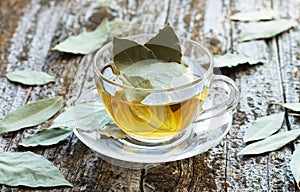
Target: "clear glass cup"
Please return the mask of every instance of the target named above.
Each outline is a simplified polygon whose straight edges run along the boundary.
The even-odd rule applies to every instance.
[[[233,80],[225,76],[213,74],[214,64],[212,56],[207,49],[197,42],[187,38],[187,33],[178,33],[180,44],[182,51],[182,60],[194,74],[191,80],[184,82],[180,82],[174,86],[160,89],[145,89],[126,85],[119,81],[115,80],[116,76],[112,73],[111,66],[113,59],[113,44],[109,43],[102,47],[96,54],[94,61],[94,77],[97,89],[101,99],[105,106],[107,111],[118,127],[127,134],[127,140],[133,143],[143,146],[153,146],[176,142],[184,135],[192,129],[194,125],[207,119],[222,115],[236,107],[239,99],[239,92],[237,87]],[[133,26],[121,35],[122,38],[130,39],[143,44],[157,33],[161,26],[153,25],[141,25],[139,26]],[[213,102],[213,105],[205,108],[203,104],[210,98],[219,94],[210,92],[212,85],[214,91],[219,90],[225,91],[225,98],[223,93],[220,102]],[[132,101],[125,96],[132,93],[143,95],[143,99],[135,100]]]

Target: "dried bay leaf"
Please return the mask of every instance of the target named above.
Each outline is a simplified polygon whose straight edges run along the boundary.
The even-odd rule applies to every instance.
[[[116,124],[107,124],[102,127],[102,128],[97,130],[97,132],[101,135],[102,135],[113,138],[114,139],[122,139],[126,138],[126,133],[121,130]]]
[[[166,88],[170,88],[172,83],[172,79],[173,79],[177,77],[181,77],[187,70],[186,66],[185,65],[174,62],[155,62],[145,65],[145,64],[141,62],[128,66],[124,72],[126,75],[131,76],[139,76],[144,78],[150,80],[153,85],[152,87],[161,88],[159,89]],[[191,81],[191,80],[187,81],[187,79],[182,79],[182,83],[192,82]],[[174,85],[174,87],[177,86],[181,86],[179,85]],[[140,87],[143,88],[147,88],[145,87]]]
[[[15,131],[24,128],[38,125],[42,123],[50,118],[55,114],[59,111],[58,110],[62,107],[62,97],[55,97],[48,99],[40,100],[36,102],[28,104],[25,105],[8,114],[1,122],[0,120],[0,133]]]
[[[150,80],[143,77],[142,76],[128,75],[126,73],[122,74],[122,75],[126,81],[125,84],[131,85],[131,86],[139,88],[153,88],[153,85],[151,81]]]
[[[153,88],[158,89],[162,89],[174,87],[182,85],[188,82],[192,82],[192,74],[185,73],[187,68],[182,64],[174,62],[154,62],[146,65],[142,62],[140,62],[135,64],[128,66],[122,75],[123,75],[128,82],[124,82],[134,87],[148,89]],[[125,95],[128,101],[136,101],[137,99],[144,98],[149,94],[143,91],[135,90],[129,90],[125,91]]]
[[[68,186],[72,187],[72,184],[65,180],[65,179],[57,167],[55,167],[52,163],[42,156],[35,154],[31,152],[0,152],[0,183],[6,185],[13,186],[17,186],[40,187]]]
[[[113,39],[113,53],[114,57],[113,59],[115,67],[120,71],[125,71],[127,67],[128,67],[133,64],[143,61],[145,65],[149,62],[151,62],[156,59],[156,58],[152,51],[146,47],[131,40],[127,39],[123,39],[115,37]]]
[[[55,77],[52,76],[44,72],[36,71],[14,71],[16,72],[11,72],[6,74],[6,76],[10,81],[20,83],[26,85],[43,85],[51,82],[55,82]]]
[[[279,19],[277,20],[262,22],[248,23],[245,27],[241,32],[238,39],[239,42],[248,41],[252,40],[269,38],[273,37],[297,25],[297,21],[290,19]]]
[[[300,112],[300,103],[280,103],[278,104],[293,111]]]
[[[104,8],[109,7],[112,5],[112,1],[110,0],[98,0],[97,2],[98,6],[96,7],[106,7]]]
[[[284,119],[284,114],[286,113],[281,112],[281,113],[269,115],[270,116],[266,116],[259,118],[253,122],[252,126],[247,129],[244,135],[244,142],[246,142],[263,139],[269,136],[278,131],[281,127]]]
[[[243,12],[237,13],[235,14],[230,17],[231,20],[238,21],[254,21],[267,20],[271,20],[279,16],[279,12],[271,9],[267,9],[269,10],[254,11],[256,12],[242,13]]]
[[[236,66],[240,64],[250,64],[250,65],[262,63],[262,61],[237,54],[228,53],[224,55],[215,55],[214,58],[214,63],[215,63],[214,67],[220,67],[218,68],[227,67],[232,67]]]
[[[75,128],[79,128],[85,130],[89,130],[94,131],[100,127],[105,126],[103,125],[114,122],[112,120],[105,110],[105,109],[104,105],[100,102],[96,101],[94,102],[89,102],[77,104],[77,105],[66,108],[59,116],[55,118],[50,128],[71,128],[71,129]]]
[[[63,128],[55,128],[51,129],[44,129],[40,130],[34,134],[29,136],[22,141],[22,143],[20,143],[20,145],[26,147],[43,146],[47,146],[51,145],[56,144],[61,141],[68,137],[68,136],[72,134],[72,130]]]
[[[174,62],[181,63],[182,54],[180,45],[179,40],[173,28],[168,24],[164,27],[164,28],[159,30],[158,34],[152,38],[147,42],[143,45],[149,48],[153,52],[157,59],[166,62]]]
[[[267,152],[273,151],[279,149],[287,144],[292,141],[296,139],[300,136],[300,129],[295,129],[297,130],[286,131],[275,134],[264,139],[248,145],[237,154],[238,155],[242,155],[261,154]]]
[[[126,31],[130,29],[131,24],[128,20],[124,20],[118,18],[114,19],[115,20],[109,22],[108,25],[109,29],[109,33],[112,35],[116,35],[121,34]]]
[[[63,113],[60,114],[53,122],[50,128],[68,128],[72,129],[76,128],[85,131],[96,131],[100,133],[109,137],[113,135],[111,132],[115,132],[115,135],[125,135],[122,130],[113,126],[114,122],[108,114],[102,102],[98,101],[93,101],[91,102],[81,103],[71,107],[66,108]]]
[[[299,164],[300,160],[300,146],[298,145],[293,153],[290,163],[291,170],[294,178],[295,178],[299,191],[300,189],[300,168]]]
[[[115,38],[113,40],[113,46],[114,64],[115,68],[121,72],[119,80],[128,85],[138,88],[150,89],[157,88],[168,88],[173,77],[180,75],[172,73],[180,67],[173,68],[173,64],[179,65],[183,70],[180,71],[185,71],[185,65],[181,64],[181,49],[178,37],[172,27],[168,23],[164,28],[160,30],[156,35],[143,45],[140,44],[132,40]],[[129,101],[138,100],[147,96],[147,93],[137,90],[130,91],[126,91],[125,96]],[[167,64],[165,68],[162,64]]]
[[[88,32],[83,32],[76,36],[71,36],[62,42],[61,42],[54,47],[53,46],[52,50],[56,50],[58,51],[71,53],[78,54],[88,54],[93,52],[101,47],[103,43],[107,40],[108,34],[109,33],[108,20],[105,18],[101,23],[94,31]]]

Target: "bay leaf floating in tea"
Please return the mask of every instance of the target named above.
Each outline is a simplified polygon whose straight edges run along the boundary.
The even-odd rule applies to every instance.
[[[148,48],[152,50],[157,59],[162,61],[169,62],[174,62],[181,63],[182,54],[179,40],[174,30],[170,25],[170,23],[166,24],[164,28],[159,30],[158,34],[152,38],[147,42],[144,45]]]
[[[118,70],[123,72],[129,66],[138,62],[143,61],[147,62],[147,61],[156,59],[156,58],[152,51],[146,47],[131,40],[127,39],[123,39],[115,37],[113,39],[113,56],[114,54],[113,63]]]
[[[180,76],[185,70],[186,65],[183,65],[181,59],[182,55],[179,40],[173,28],[167,23],[162,30],[161,28],[158,33],[143,45],[138,43],[133,40],[114,37],[113,40],[113,69],[117,69],[121,73],[117,79],[121,80],[125,85],[129,85],[138,88],[150,89],[157,88],[162,88],[161,84],[170,86],[171,84],[172,77]],[[143,97],[143,93],[136,91],[124,94],[129,97],[128,100],[137,99]],[[180,68],[180,74],[174,72]],[[167,88],[165,85],[163,88]]]

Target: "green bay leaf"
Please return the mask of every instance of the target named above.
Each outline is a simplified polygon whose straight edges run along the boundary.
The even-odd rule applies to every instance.
[[[32,135],[31,135],[24,139],[20,145],[25,147],[29,147],[42,146],[47,146],[51,145],[56,144],[61,141],[65,139],[70,135],[72,134],[72,130],[63,128],[54,128],[52,129],[44,129],[40,130]]]
[[[293,27],[297,25],[297,21],[290,19],[278,19],[280,20],[276,20],[263,22],[250,23],[246,24],[245,28],[241,30],[241,34],[239,36],[238,41],[240,42],[253,40],[260,39],[270,38],[275,36],[283,32],[288,30]]]
[[[298,145],[293,153],[290,163],[290,167],[294,178],[295,178],[299,191],[300,189],[300,165],[299,167],[300,159],[300,146]]]
[[[103,43],[107,40],[108,34],[109,33],[108,20],[105,18],[101,23],[94,31],[88,32],[83,32],[76,36],[71,36],[69,37],[65,40],[61,42],[54,47],[53,46],[52,50],[56,50],[58,51],[71,53],[78,54],[88,54],[93,52],[101,47]]]
[[[157,34],[147,42],[143,45],[152,50],[152,51],[157,59],[166,62],[174,62],[181,63],[182,54],[179,40],[173,28],[168,24],[166,24],[165,27],[159,30],[158,34]]]
[[[65,179],[57,167],[55,167],[52,163],[42,156],[35,154],[31,152],[0,152],[0,183],[5,185],[14,186],[42,187],[68,186],[72,187],[72,184],[65,180]]]
[[[273,151],[281,148],[290,142],[296,139],[300,136],[300,129],[295,129],[297,130],[286,131],[278,133],[268,137],[267,138],[248,145],[237,154],[238,155],[242,155],[261,154],[267,152]]]
[[[143,61],[145,65],[149,62],[152,62],[152,60],[156,59],[156,58],[151,50],[146,47],[131,40],[127,39],[123,39],[115,37],[113,39],[113,53],[114,57],[113,59],[115,67],[120,71],[124,71],[128,67],[133,64]]]
[[[278,104],[293,111],[300,112],[300,103],[280,103]]]
[[[237,13],[231,16],[230,19],[236,21],[254,21],[267,20],[271,20],[279,16],[279,12],[271,9],[268,9],[266,10],[257,11],[253,12],[243,13],[244,12]]]
[[[59,111],[58,110],[62,107],[62,97],[55,97],[48,99],[40,100],[36,102],[28,104],[25,105],[8,114],[1,122],[0,120],[0,133],[15,131],[24,128],[38,125],[42,123],[50,118],[55,114]]]
[[[244,142],[246,142],[263,139],[269,136],[278,131],[281,127],[284,119],[284,114],[286,114],[282,112],[280,113],[271,115],[259,118],[253,122],[252,126],[249,127],[246,131],[244,135]]]
[[[218,68],[227,67],[234,67],[241,64],[250,64],[250,65],[262,63],[260,60],[254,59],[244,56],[237,54],[228,53],[224,55],[215,55],[214,58],[214,63],[215,63],[214,67],[220,67]]]
[[[51,82],[55,82],[55,77],[52,76],[44,72],[36,71],[14,71],[16,72],[11,72],[6,74],[6,76],[10,81],[20,83],[26,85],[43,85]]]

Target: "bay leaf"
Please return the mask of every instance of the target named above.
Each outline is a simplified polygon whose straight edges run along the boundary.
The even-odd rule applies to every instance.
[[[242,12],[238,13],[235,14],[230,17],[231,20],[238,21],[254,21],[267,20],[271,20],[279,16],[279,12],[271,9],[266,9],[268,10],[262,10],[253,12],[243,13]]]
[[[148,88],[153,88],[153,85],[150,80],[143,77],[142,76],[128,75],[125,73],[122,74],[122,75],[127,82],[125,83],[127,84],[137,88],[143,88],[147,89]]]
[[[295,129],[297,130],[286,131],[278,133],[268,137],[267,138],[248,145],[237,154],[238,155],[244,155],[257,154],[261,154],[267,152],[274,151],[284,146],[290,142],[296,139],[300,136],[300,129]]]
[[[245,28],[241,30],[241,32],[238,39],[239,42],[248,41],[252,40],[269,38],[273,37],[283,32],[288,30],[293,27],[297,25],[297,21],[290,19],[280,19],[276,20],[263,22],[259,22],[251,23],[246,24]]]
[[[55,82],[55,77],[52,76],[44,72],[36,71],[17,71],[13,72],[10,72],[6,74],[6,76],[10,81],[20,83],[26,85],[43,85],[51,82]]]
[[[123,39],[115,37],[113,39],[113,53],[114,57],[113,59],[115,67],[120,71],[124,71],[127,67],[131,65],[142,61],[145,65],[149,62],[152,62],[152,60],[156,59],[156,58],[151,50],[146,47],[131,40],[127,39]]]
[[[279,103],[280,105],[293,111],[300,112],[300,103]]]
[[[124,72],[126,75],[131,76],[139,76],[144,78],[150,80],[154,87],[162,89],[163,88],[169,88],[172,86],[170,85],[179,86],[185,84],[192,81],[192,79],[190,80],[186,79],[182,79],[181,85],[178,81],[178,85],[172,84],[173,82],[172,80],[176,78],[181,77],[188,71],[185,65],[174,62],[154,62],[146,65],[142,63],[138,63],[128,66]],[[147,87],[143,87],[141,88],[145,88]]]
[[[138,62],[138,63],[128,66],[124,71],[123,77],[129,82],[125,83],[135,87],[147,89],[155,88],[157,89],[161,89],[179,86],[187,83],[192,81],[192,74],[184,74],[187,70],[185,65],[174,62],[154,62],[146,65],[142,62]],[[149,93],[138,90],[129,90],[125,91],[125,95],[128,101],[130,102],[139,100],[141,98],[145,98]]]
[[[259,118],[253,122],[252,126],[249,127],[246,131],[244,135],[244,142],[246,142],[263,139],[271,135],[276,132],[281,128],[284,118],[285,113],[283,112],[275,114],[274,114],[267,116],[266,116]]]
[[[121,130],[116,124],[107,124],[102,127],[102,128],[97,130],[100,135],[102,135],[113,138],[114,139],[122,139],[126,138],[126,133]]]
[[[147,42],[143,45],[152,50],[152,51],[157,59],[166,62],[174,62],[181,63],[182,54],[179,40],[174,30],[170,25],[168,22],[163,28],[159,30],[158,34],[157,34]]]
[[[124,32],[129,30],[131,25],[130,21],[117,18],[113,20],[108,23],[109,29],[109,33],[112,35],[116,35],[124,33]]]
[[[28,147],[43,146],[47,146],[51,145],[56,144],[61,141],[68,137],[68,136],[72,134],[72,130],[63,128],[54,128],[52,129],[44,129],[40,130],[32,135],[29,136],[23,140],[20,144],[21,146]]]
[[[250,65],[262,63],[260,60],[254,59],[244,56],[237,54],[228,53],[224,55],[216,55],[214,56],[214,60],[215,66],[213,67],[220,67],[218,68],[227,67],[234,67],[240,64],[250,64]]]
[[[71,53],[78,54],[88,54],[93,52],[101,47],[103,43],[107,40],[108,34],[109,33],[108,20],[105,18],[95,30],[90,32],[83,32],[76,36],[71,36],[67,38],[67,39],[61,42],[54,47],[53,46],[52,50],[56,50],[58,51]]]
[[[68,186],[72,187],[72,184],[65,180],[65,179],[57,167],[55,167],[52,163],[42,156],[31,152],[0,152],[0,183],[5,185],[14,186],[42,187]]]
[[[81,103],[65,109],[64,112],[59,115],[53,122],[50,128],[68,128],[72,129],[76,128],[85,131],[96,131],[103,135],[105,135],[109,137],[113,135],[112,132],[116,132],[115,135],[124,135],[120,129],[114,126],[114,122],[106,111],[106,110],[102,102],[98,101],[90,101],[92,102]]]
[[[79,128],[83,130],[87,130],[94,131],[108,123],[113,123],[112,119],[110,117],[107,113],[104,106],[101,102],[97,101],[93,101],[91,102],[81,103],[67,108],[56,118],[54,120],[50,128],[58,128],[56,127],[65,128]]]
[[[299,167],[300,159],[300,146],[298,145],[293,153],[290,163],[290,167],[294,178],[295,178],[299,191],[300,189],[300,165]]]
[[[106,8],[111,6],[112,5],[112,1],[110,0],[99,0],[95,2],[98,4],[97,7],[102,7]]]
[[[62,107],[62,97],[56,97],[48,99],[40,100],[36,102],[28,104],[25,105],[8,114],[1,122],[0,120],[0,134],[5,132],[9,132],[18,130],[22,128],[30,127],[38,125],[42,123],[50,118],[55,114],[59,111],[58,110]]]
[[[149,88],[149,89],[154,87],[153,86],[152,82],[148,79],[144,78],[140,76],[132,76],[126,75],[126,73],[124,73],[123,75],[122,73],[124,83],[129,86],[133,86],[133,87],[146,89]],[[142,90],[132,89],[128,89],[124,91],[125,96],[127,100],[127,101],[132,102],[134,101],[137,102],[146,97],[147,94],[148,96],[148,93]]]

